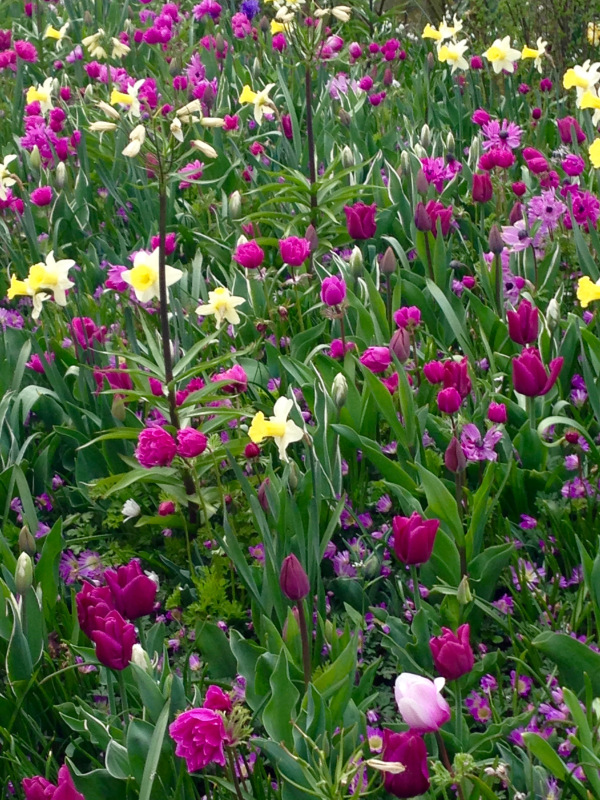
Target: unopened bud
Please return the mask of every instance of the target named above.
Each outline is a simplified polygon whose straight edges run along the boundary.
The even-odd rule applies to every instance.
[[[466,574],[462,579],[457,591],[457,599],[460,605],[465,605],[469,603],[473,600],[473,596],[470,589],[469,580]]]
[[[450,472],[459,473],[465,470],[467,464],[467,460],[462,447],[456,436],[453,436],[444,454],[444,462],[446,467]]]
[[[430,147],[431,141],[431,132],[429,127],[426,123],[422,127],[420,138],[420,143],[422,147],[426,149]]]
[[[417,205],[415,212],[415,225],[417,229],[422,232],[428,232],[432,231],[432,220],[423,203],[419,202]]]
[[[36,552],[36,545],[35,540],[30,531],[27,525],[26,525],[21,528],[18,540],[19,548],[21,552],[26,552],[29,556],[33,556]]]
[[[283,594],[289,599],[296,602],[305,598],[310,593],[310,583],[307,575],[299,561],[295,555],[291,554],[283,560],[280,576],[280,587]]]
[[[15,585],[17,593],[23,596],[33,584],[33,566],[31,558],[29,554],[25,552],[22,552],[17,561],[15,573]]]
[[[67,174],[66,166],[64,162],[60,161],[57,166],[55,170],[55,184],[57,189],[61,189],[65,186]]]
[[[269,511],[269,506],[267,496],[267,488],[270,483],[270,478],[265,478],[261,483],[257,491],[258,500],[262,508],[265,512]]]
[[[41,157],[38,145],[34,145],[34,147],[30,155],[30,162],[33,169],[39,170],[41,163]]]
[[[348,384],[346,378],[342,373],[338,373],[335,377],[332,386],[332,397],[335,404],[338,409],[341,409],[344,405],[346,401],[348,393]]]
[[[122,397],[116,394],[115,393],[112,403],[111,412],[114,418],[122,423],[126,417],[126,409],[125,404]]]
[[[88,27],[92,27],[94,24],[94,20],[89,10],[86,10],[83,15],[83,21],[85,26]]]
[[[395,273],[397,268],[397,260],[393,250],[389,245],[380,262],[380,270],[382,274],[386,275],[390,275]]]
[[[362,274],[364,265],[362,253],[358,246],[355,246],[352,251],[349,261],[350,270],[354,278],[358,278]]]
[[[319,245],[319,241],[316,229],[311,223],[307,228],[305,232],[305,239],[309,242],[310,246],[310,251],[313,255],[317,250]]]
[[[435,63],[435,59],[432,52],[428,52],[426,61],[428,69],[431,70],[434,68]]]
[[[89,102],[93,102],[94,98],[94,91],[93,86],[91,83],[86,86],[83,96],[84,101]]]
[[[516,222],[523,219],[523,208],[522,204],[518,201],[516,201],[513,206],[510,212],[509,217],[509,221],[512,226],[514,226]]]
[[[454,153],[455,149],[455,140],[453,135],[452,132],[449,132],[446,143],[446,147],[447,149],[450,153]]]
[[[140,643],[133,644],[131,662],[140,668],[150,673],[152,669],[150,659],[148,653],[144,649]]]
[[[556,328],[560,321],[560,307],[557,300],[554,296],[550,301],[547,308],[546,315],[546,322],[549,330],[552,331]]]
[[[386,68],[384,72],[383,78],[383,82],[384,86],[390,86],[393,82],[394,78],[393,77],[393,73],[391,69],[392,68]]]
[[[263,15],[264,16],[261,18],[259,23],[259,27],[262,32],[266,32],[269,31],[270,27],[270,23],[268,18],[267,17]]]
[[[241,215],[242,201],[242,197],[240,192],[237,190],[232,193],[229,199],[229,216],[232,221],[238,220]]]
[[[413,149],[415,154],[419,159],[423,159],[427,157],[427,151],[422,147],[420,143],[416,143]]]
[[[410,159],[408,151],[403,150],[401,154],[400,162],[401,172],[398,173],[407,172],[410,170]]]
[[[341,160],[342,166],[346,169],[350,168],[355,166],[355,161],[353,153],[349,146],[345,145],[341,153]]]
[[[416,189],[419,194],[426,195],[429,187],[429,183],[425,174],[424,169],[420,168],[417,174],[416,183]]]
[[[491,252],[495,255],[500,255],[504,248],[504,244],[502,238],[501,233],[497,225],[495,223],[490,230],[489,239],[489,247]]]
[[[410,355],[410,337],[407,331],[403,328],[398,328],[392,336],[389,345],[391,350],[401,363],[407,361]]]
[[[224,48],[225,44],[224,39],[221,33],[219,31],[215,37],[215,48],[217,52],[222,52]]]
[[[299,470],[297,465],[294,461],[290,461],[289,465],[288,480],[288,485],[291,491],[295,492],[298,486],[300,477]]]
[[[338,113],[340,123],[346,127],[349,127],[352,120],[352,118],[350,114],[341,107]]]

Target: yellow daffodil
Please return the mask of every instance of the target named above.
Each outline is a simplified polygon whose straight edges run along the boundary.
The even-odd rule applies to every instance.
[[[33,306],[32,319],[37,320],[41,313],[43,303],[50,298],[50,294],[43,292],[36,292],[33,288],[28,278],[25,280],[18,279],[15,275],[11,275],[11,282],[7,294],[7,298],[11,300],[18,296],[29,296],[32,300]]]
[[[110,98],[110,105],[122,104],[128,107],[127,115],[131,118],[136,118],[140,116],[141,112],[140,102],[138,98],[138,94],[139,90],[144,83],[146,79],[141,79],[134,84],[127,87],[127,92],[125,93],[113,88]]]
[[[587,38],[590,45],[595,46],[600,45],[600,23],[589,22],[587,28]]]
[[[496,39],[493,44],[483,55],[492,65],[494,71],[497,75],[504,70],[510,73],[514,73],[514,63],[521,58],[521,52],[511,47],[510,40],[510,36],[506,35],[503,39]]]
[[[227,287],[218,287],[216,290],[208,292],[209,302],[198,306],[195,313],[201,316],[214,315],[218,326],[224,323],[225,321],[233,325],[239,324],[240,318],[236,308],[240,305],[246,302],[244,298],[233,296]]]
[[[600,98],[594,92],[587,90],[589,91],[584,92],[579,104],[581,109],[594,109],[594,113],[592,117],[592,123],[595,127],[600,121]]]
[[[27,90],[26,99],[27,104],[38,102],[40,106],[41,113],[45,114],[52,109],[52,92],[54,80],[51,76],[45,80],[43,84],[36,86],[38,87],[32,86]]]
[[[424,39],[430,38],[437,42],[441,40],[442,36],[439,30],[433,27],[431,24],[427,23],[425,26],[421,36]]]
[[[123,280],[133,287],[137,300],[145,303],[160,295],[159,282],[159,247],[152,251],[138,251],[135,256],[132,269],[126,270],[122,273]],[[168,287],[178,282],[183,274],[181,270],[165,265],[166,286]]]
[[[577,293],[577,298],[583,308],[587,308],[591,302],[600,300],[600,281],[593,283],[587,275],[578,280]]]
[[[59,30],[48,24],[44,34],[44,38],[49,38],[55,40],[58,47],[62,42],[65,37],[69,26],[69,22],[66,22]]]
[[[45,289],[52,292],[56,303],[61,306],[66,306],[66,290],[74,286],[74,284],[68,277],[68,271],[75,265],[75,261],[71,259],[61,259],[56,261],[54,257],[53,251],[49,251],[44,263],[41,262],[32,266],[29,271],[27,282],[34,293],[38,293],[40,290]]]
[[[11,275],[11,282],[7,294],[7,299],[12,300],[17,296],[30,295],[30,287],[26,281],[18,279],[16,275]]]
[[[582,97],[586,91],[594,87],[600,79],[600,64],[596,63],[592,64],[588,58],[582,65],[578,65],[567,70],[563,78],[563,86],[567,89],[575,88],[577,93],[577,103],[581,102]]]
[[[596,138],[592,144],[590,145],[588,150],[591,163],[594,168],[600,169],[600,138]]]
[[[462,21],[458,19],[456,15],[453,16],[453,26],[449,25],[444,19],[439,26],[439,32],[441,37],[441,41],[443,42],[453,38],[461,31],[462,31],[463,25]]]
[[[3,161],[0,164],[0,200],[5,201],[7,197],[7,188],[12,186],[17,182],[8,168],[8,165],[16,159],[18,155],[12,154],[4,157]]]
[[[254,104],[254,116],[257,123],[261,124],[264,114],[264,106],[273,108],[273,103],[269,97],[269,92],[276,85],[273,83],[266,85],[264,89],[258,92],[254,92],[249,85],[245,85],[239,98],[239,102],[243,104],[250,103]]]
[[[547,44],[541,37],[538,37],[536,44],[536,48],[532,48],[527,46],[524,46],[520,57],[524,60],[529,59],[534,59],[534,65],[538,72],[542,73],[542,57],[545,55]]]
[[[440,62],[451,64],[451,75],[458,69],[467,70],[469,66],[463,55],[468,48],[467,40],[463,40],[457,43],[443,44],[438,51],[438,58]]]
[[[290,443],[299,441],[303,438],[304,432],[294,421],[287,418],[293,406],[293,401],[286,397],[280,397],[276,402],[273,408],[273,415],[267,420],[262,412],[258,412],[253,419],[248,433],[251,441],[257,444],[269,437],[273,438],[279,449],[280,458],[284,461],[288,461],[286,450]]]

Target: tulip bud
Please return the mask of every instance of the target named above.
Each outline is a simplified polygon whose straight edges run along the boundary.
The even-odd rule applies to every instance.
[[[266,491],[267,493],[267,488],[270,483],[270,478],[265,478],[261,483],[257,491],[258,500],[262,508],[265,512],[269,512],[269,506]]]
[[[560,308],[558,302],[554,296],[550,301],[547,308],[546,315],[546,321],[548,329],[552,331],[556,328],[560,321]]]
[[[517,221],[523,219],[523,205],[518,201],[514,203],[509,215],[509,220],[510,224],[514,226]]]
[[[62,189],[66,182],[67,172],[65,163],[61,161],[58,164],[55,170],[55,184],[58,189]]]
[[[310,252],[313,253],[317,250],[319,245],[319,241],[316,228],[310,223],[305,232],[304,238],[309,242],[310,246]]]
[[[457,591],[457,599],[460,605],[465,605],[469,603],[473,600],[473,596],[470,589],[469,581],[468,576],[465,575],[462,579]]]
[[[345,126],[345,127],[349,127],[351,123],[352,119],[351,115],[346,111],[342,108],[340,108],[338,114],[339,119],[341,124]]]
[[[355,166],[355,160],[352,151],[348,145],[345,145],[341,153],[341,160],[342,166],[346,169],[350,168]]]
[[[435,63],[435,59],[432,52],[428,52],[426,61],[428,69],[431,70],[434,68]]]
[[[31,534],[27,525],[25,525],[20,530],[18,541],[20,551],[28,554],[29,556],[33,556],[36,552],[36,545],[34,537]]]
[[[140,643],[134,643],[132,650],[131,662],[140,668],[150,673],[152,668],[150,659],[148,653],[144,649]]]
[[[363,258],[361,250],[356,245],[352,251],[349,261],[349,265],[351,273],[356,278],[360,277],[362,273],[363,269]]]
[[[288,480],[288,485],[291,491],[291,492],[295,492],[298,486],[300,477],[298,467],[294,461],[290,461],[289,465]]]
[[[450,472],[457,473],[464,471],[466,467],[467,460],[462,447],[456,436],[453,436],[444,454],[444,462],[446,467]]]
[[[240,192],[237,190],[232,193],[229,199],[229,216],[232,221],[238,220],[241,215],[242,197]]]
[[[390,275],[395,273],[397,268],[397,260],[393,250],[389,245],[380,262],[380,270],[382,274],[386,275]]]
[[[391,337],[390,344],[390,348],[401,363],[405,362],[410,356],[410,336],[406,329],[402,328],[398,328]]]
[[[418,231],[429,232],[432,230],[432,220],[426,209],[425,205],[421,201],[417,205],[415,212],[415,225]]]
[[[504,245],[500,231],[497,225],[495,223],[490,230],[489,239],[489,247],[491,252],[495,255],[500,255],[504,249]]]
[[[420,168],[417,174],[416,183],[416,189],[419,194],[426,195],[429,187],[429,183],[426,177],[423,169]]]
[[[89,10],[86,10],[83,15],[83,21],[85,26],[87,27],[91,27],[94,25],[94,21],[92,16]]]
[[[30,555],[26,552],[22,552],[17,561],[15,573],[15,583],[17,594],[24,595],[32,585],[33,581],[33,565]]]
[[[416,143],[413,148],[415,154],[419,159],[423,159],[427,157],[427,151],[418,143]]]
[[[215,37],[215,48],[217,52],[222,52],[225,46],[224,39],[221,33],[219,31]]]
[[[39,170],[41,163],[41,157],[39,149],[37,145],[35,145],[30,155],[30,162],[33,169]]]
[[[408,172],[410,169],[410,158],[407,150],[403,150],[401,154],[400,163],[400,169],[398,170],[398,174],[402,175],[402,172]]]
[[[332,397],[335,404],[338,409],[341,409],[344,405],[346,401],[348,392],[348,384],[346,378],[342,373],[338,373],[335,377],[332,386]]]
[[[454,153],[455,149],[455,140],[453,135],[451,131],[448,135],[446,143],[446,147],[447,149],[450,153]]]
[[[284,559],[280,574],[280,587],[283,594],[290,600],[297,602],[305,598],[310,593],[310,584],[307,575],[299,561],[293,553]]]
[[[264,15],[262,16],[259,23],[259,27],[263,33],[269,31],[270,27],[270,23],[268,18]]]
[[[426,149],[430,147],[431,143],[431,132],[429,126],[426,124],[424,124],[421,131],[420,140],[420,144]]]

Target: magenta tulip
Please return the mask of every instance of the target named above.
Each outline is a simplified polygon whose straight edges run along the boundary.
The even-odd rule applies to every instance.
[[[233,260],[245,269],[255,269],[261,266],[264,260],[264,250],[253,240],[239,244],[233,254]]]
[[[529,344],[537,339],[538,335],[539,319],[539,310],[533,306],[529,301],[525,299],[520,304],[516,311],[511,310],[507,311],[508,328],[510,338],[518,344],[524,345]]]
[[[96,655],[98,659],[104,666],[117,670],[123,670],[128,666],[131,660],[133,648],[136,638],[135,627],[130,623],[126,622],[118,611],[114,610],[108,613],[106,617],[97,619],[98,628],[91,634],[91,640],[96,644]]]
[[[145,575],[138,560],[134,558],[126,565],[104,571],[104,577],[112,594],[114,606],[122,615],[132,621],[149,614],[153,611],[158,586],[155,581]]]
[[[539,351],[535,348],[525,348],[519,356],[513,358],[512,365],[512,373],[514,390],[528,397],[542,396],[548,393],[557,380],[563,365],[564,357],[557,357],[550,362],[550,373],[548,374],[542,362]]]
[[[473,669],[474,661],[473,651],[470,644],[470,627],[467,623],[460,626],[455,633],[448,628],[442,628],[442,636],[430,638],[430,646],[435,667],[439,674],[448,680],[454,680],[469,672]]]
[[[403,772],[396,774],[389,772],[384,772],[384,787],[387,792],[399,798],[411,798],[425,793],[430,786],[426,747],[423,737],[419,734],[412,731],[407,731],[399,733],[383,729],[383,740],[382,761],[387,762],[402,763],[405,768]]]
[[[473,174],[472,195],[474,202],[481,203],[485,203],[492,199],[493,193],[493,188],[489,172],[487,172],[480,174]]]
[[[392,521],[394,551],[399,560],[406,565],[418,565],[427,562],[431,556],[436,536],[440,523],[439,519],[425,519],[417,512],[413,512],[412,517],[395,516]]]
[[[336,276],[331,276],[324,279],[321,288],[321,299],[324,304],[330,307],[338,306],[345,300],[346,294],[346,285],[344,280]]]
[[[456,413],[460,407],[462,400],[460,393],[453,387],[449,387],[441,390],[437,396],[438,407],[442,412],[450,415]]]
[[[305,238],[292,236],[279,241],[279,247],[281,256],[284,263],[294,267],[301,266],[309,256],[311,251],[311,246],[309,241]]]
[[[376,223],[375,218],[377,207],[375,203],[368,205],[358,202],[352,206],[345,206],[344,210],[346,217],[347,230],[350,237],[356,240],[364,240],[374,237],[376,230]]]
[[[291,554],[284,559],[282,565],[280,573],[280,588],[285,597],[296,602],[305,598],[310,593],[310,585],[308,577],[304,569],[295,555]]]

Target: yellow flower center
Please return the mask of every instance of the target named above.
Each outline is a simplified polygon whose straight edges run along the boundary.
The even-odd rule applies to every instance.
[[[45,34],[45,38],[50,38],[58,40],[62,39],[63,35],[60,31],[56,29],[51,26],[49,26]]]
[[[527,59],[531,58],[534,59],[538,58],[541,54],[538,50],[525,46],[522,51],[522,58]]]
[[[442,62],[450,61],[452,62],[456,61],[460,58],[460,54],[455,50],[450,49],[448,46],[444,45],[440,48],[438,55],[439,61]]]
[[[575,87],[585,89],[589,87],[589,79],[577,74],[573,68],[570,68],[565,74],[563,80],[564,88],[569,89]]]
[[[110,100],[111,105],[115,105],[119,103],[127,105],[131,105],[134,99],[131,95],[121,92],[115,89],[113,89],[111,93]]]
[[[148,289],[157,281],[157,271],[147,264],[139,264],[131,269],[130,278],[131,284],[136,291],[144,291]]]
[[[35,87],[30,87],[27,92],[26,98],[27,104],[30,104],[37,101],[40,102],[48,102],[49,98],[49,93],[43,90],[36,89]]]
[[[44,263],[39,263],[32,266],[29,272],[28,281],[33,291],[37,292],[41,287],[50,288],[57,285],[58,281],[57,271],[49,270]]]
[[[505,53],[503,49],[497,46],[493,46],[488,49],[486,55],[488,60],[491,62],[499,61],[505,57]]]
[[[253,419],[249,432],[249,436],[252,442],[259,443],[267,437],[284,437],[286,429],[286,422],[275,422],[266,420],[263,412],[258,412]]]

